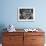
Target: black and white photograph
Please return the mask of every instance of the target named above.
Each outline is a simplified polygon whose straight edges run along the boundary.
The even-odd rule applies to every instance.
[[[33,8],[18,8],[18,21],[34,21],[35,19],[35,9]]]

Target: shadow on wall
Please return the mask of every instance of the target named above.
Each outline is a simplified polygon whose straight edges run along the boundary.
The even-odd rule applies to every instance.
[[[3,24],[0,24],[0,43],[2,43],[2,36],[4,35],[1,33],[7,31],[3,29],[7,27]]]

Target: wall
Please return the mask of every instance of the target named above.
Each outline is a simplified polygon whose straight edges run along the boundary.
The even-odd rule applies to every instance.
[[[35,28],[39,27],[43,29],[44,29],[45,33],[46,31],[46,0],[0,0],[0,31],[2,31],[2,29],[6,27],[10,24],[12,24],[17,28],[23,29],[26,28]],[[33,22],[18,22],[17,17],[17,8],[19,7],[34,7],[35,9],[36,20]]]
[[[46,28],[46,7],[45,3],[46,5],[46,0],[0,0],[0,5],[1,3],[0,8],[1,8],[0,11],[1,9],[0,20],[0,25],[6,26],[10,24],[12,24],[17,28],[23,28],[21,29],[26,28],[30,28],[28,27],[32,28],[35,28],[41,26],[39,27]],[[17,17],[17,8],[19,8],[20,7],[34,7],[35,9],[35,14],[36,18],[34,22],[18,22]]]

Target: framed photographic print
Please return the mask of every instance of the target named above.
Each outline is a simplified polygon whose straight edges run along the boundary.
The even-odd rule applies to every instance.
[[[18,10],[18,21],[35,21],[35,8],[27,7],[19,7]]]

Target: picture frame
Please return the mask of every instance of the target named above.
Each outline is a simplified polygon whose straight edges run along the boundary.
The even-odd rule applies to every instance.
[[[31,7],[19,7],[18,10],[18,21],[35,21],[35,8]]]

